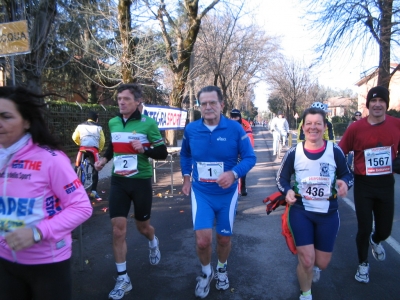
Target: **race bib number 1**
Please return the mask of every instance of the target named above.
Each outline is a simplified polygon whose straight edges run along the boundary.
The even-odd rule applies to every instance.
[[[392,162],[391,149],[390,145],[385,147],[378,147],[364,150],[365,161],[366,171],[366,175],[375,175],[392,174]]]
[[[129,177],[138,173],[137,166],[137,155],[120,155],[122,156],[118,156],[114,157],[114,173],[123,176]]]
[[[218,178],[224,171],[224,166],[223,162],[198,162],[197,165],[198,176],[198,180],[201,182],[216,182]]]

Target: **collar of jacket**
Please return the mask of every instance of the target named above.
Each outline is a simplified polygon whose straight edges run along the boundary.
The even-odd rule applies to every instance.
[[[238,121],[234,121],[229,119],[222,115],[221,114],[220,120],[216,128],[216,129],[219,128],[227,128],[228,126],[228,122],[236,122]],[[202,118],[200,119],[203,126],[203,129],[205,129],[209,130],[206,126],[204,122],[204,119]]]
[[[126,121],[127,123],[130,120],[140,120],[142,115],[141,114],[139,110],[137,108],[129,117]],[[124,121],[123,117],[121,113],[119,113],[118,116]]]

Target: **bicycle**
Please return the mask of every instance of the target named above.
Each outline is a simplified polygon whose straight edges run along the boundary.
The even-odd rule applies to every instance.
[[[82,184],[87,192],[92,187],[93,181],[92,177],[94,170],[94,164],[98,159],[98,152],[96,148],[92,147],[87,147],[81,146],[78,153],[75,166],[76,166],[76,173]]]

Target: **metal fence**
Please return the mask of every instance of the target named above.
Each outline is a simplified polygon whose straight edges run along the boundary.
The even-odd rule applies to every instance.
[[[63,146],[63,149],[67,155],[71,158],[75,156],[78,150],[78,147],[72,139],[72,135],[77,125],[87,120],[89,111],[94,111],[98,113],[99,117],[99,125],[102,126],[106,140],[106,145],[109,143],[110,133],[108,127],[108,120],[117,115],[119,111],[118,107],[109,106],[104,108],[99,105],[84,105],[80,106],[69,103],[50,103],[47,104],[48,110],[45,118],[50,131],[54,135],[60,140]]]

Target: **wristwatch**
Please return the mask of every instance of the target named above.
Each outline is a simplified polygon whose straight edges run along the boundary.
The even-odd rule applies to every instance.
[[[232,170],[233,175],[234,173],[234,177],[237,181],[238,177],[238,174],[234,171]]]
[[[35,243],[36,243],[40,242],[42,238],[37,228],[35,227],[32,228],[33,234],[33,238]]]

